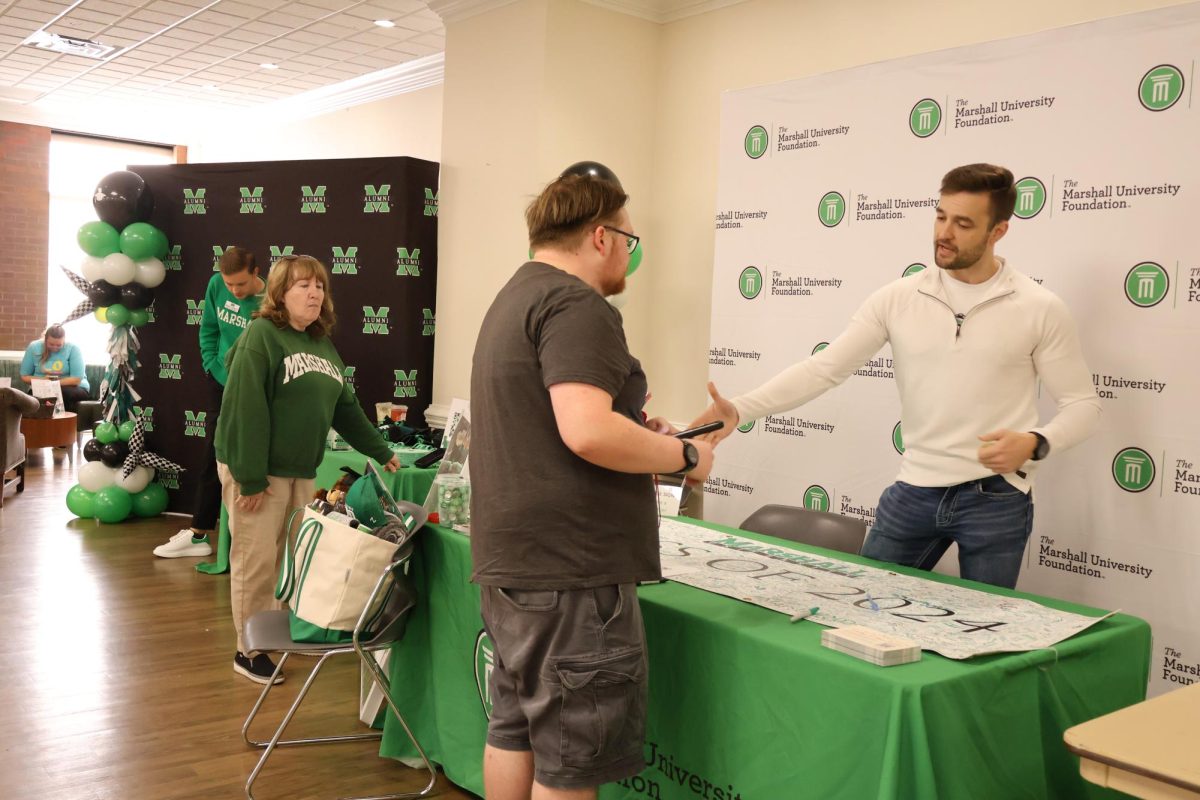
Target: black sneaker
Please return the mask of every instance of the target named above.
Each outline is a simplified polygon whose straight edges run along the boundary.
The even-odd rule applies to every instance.
[[[265,685],[271,682],[276,666],[265,653],[260,653],[252,658],[248,657],[240,652],[236,652],[234,662],[234,671],[254,682]],[[274,678],[274,684],[278,684],[284,681],[283,673]]]

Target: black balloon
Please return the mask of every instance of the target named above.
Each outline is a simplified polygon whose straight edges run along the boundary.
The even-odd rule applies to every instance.
[[[127,308],[131,310],[144,309],[154,301],[154,290],[139,283],[130,283],[120,287],[119,293],[120,297],[119,302]]]
[[[621,187],[621,183],[613,171],[606,166],[598,162],[590,161],[580,161],[568,167],[561,173],[560,177],[566,177],[570,175],[590,176],[613,182],[619,187]]]
[[[93,283],[88,293],[88,298],[97,308],[107,307],[120,302],[121,298],[120,288],[115,286],[103,280],[98,280]]]
[[[92,438],[83,446],[83,455],[86,461],[90,462],[100,460],[102,456],[101,450],[103,446],[98,440]]]
[[[115,468],[121,466],[129,452],[128,444],[118,440],[100,446],[100,459],[107,466]]]
[[[147,222],[153,212],[154,202],[153,195],[142,177],[136,173],[128,171],[118,171],[105,176],[97,185],[93,198],[93,205],[98,217],[120,231],[134,222]]]

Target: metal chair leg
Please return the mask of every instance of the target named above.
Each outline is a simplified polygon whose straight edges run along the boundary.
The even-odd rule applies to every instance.
[[[364,733],[336,735],[293,739],[276,741],[258,740],[250,738],[249,731],[251,725],[273,684],[268,682],[242,728],[242,740],[249,746],[258,748],[288,746],[377,739],[382,739],[382,733],[375,731]],[[328,658],[333,655],[352,652],[351,648],[341,648],[334,650],[326,651],[317,662],[276,734],[281,732],[293,715]],[[280,672],[289,654],[284,652],[276,668],[276,675]]]
[[[365,650],[355,640],[354,647],[360,659],[367,667],[373,681],[380,689],[390,709],[402,726],[406,734],[423,760],[426,769],[430,774],[430,779],[426,786],[418,792],[400,793],[362,797],[346,798],[342,800],[411,800],[425,797],[432,793],[437,779],[437,773],[420,744],[399,711],[391,695],[390,684],[373,655],[374,650]]]

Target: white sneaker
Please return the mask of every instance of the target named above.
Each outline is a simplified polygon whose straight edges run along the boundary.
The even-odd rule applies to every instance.
[[[201,557],[211,555],[213,549],[207,540],[200,542],[193,542],[193,531],[189,528],[181,530],[166,543],[155,548],[153,554],[162,558]]]

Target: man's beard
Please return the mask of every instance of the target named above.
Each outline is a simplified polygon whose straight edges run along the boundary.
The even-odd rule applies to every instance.
[[[951,271],[966,269],[972,266],[978,262],[984,253],[986,247],[982,244],[977,249],[964,251],[962,250],[955,251],[954,255],[949,263],[944,264],[939,261],[937,248],[938,246],[935,241],[935,262],[939,268]]]
[[[623,273],[617,281],[606,281],[601,285],[602,291],[602,296],[609,297],[621,294],[626,289],[626,277]]]

